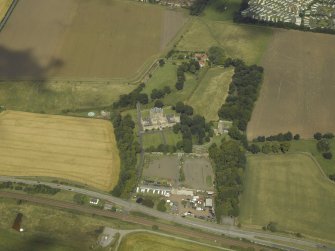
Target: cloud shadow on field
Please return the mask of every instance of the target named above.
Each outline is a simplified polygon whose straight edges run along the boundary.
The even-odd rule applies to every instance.
[[[0,80],[6,80],[10,81],[19,80],[32,80],[42,82],[42,83],[47,80],[48,72],[60,68],[64,65],[63,61],[58,59],[54,59],[50,60],[46,66],[40,65],[33,54],[33,50],[30,49],[17,51],[13,50],[0,46]]]

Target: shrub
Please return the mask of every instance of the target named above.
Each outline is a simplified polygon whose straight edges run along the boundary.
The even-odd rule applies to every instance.
[[[332,159],[332,153],[330,152],[326,152],[321,155],[326,159],[330,159],[328,160]]]
[[[167,209],[165,205],[166,205],[166,201],[164,199],[160,200],[160,201],[157,206],[157,210],[163,212],[165,212]]]
[[[318,132],[313,135],[314,139],[319,140],[323,139],[322,138],[322,134],[319,132]]]

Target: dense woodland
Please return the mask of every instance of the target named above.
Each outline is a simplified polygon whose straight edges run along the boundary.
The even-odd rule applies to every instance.
[[[262,82],[263,68],[259,66],[255,65],[247,66],[242,60],[237,60],[227,59],[225,65],[226,66],[231,65],[235,66],[235,71],[229,89],[228,95],[225,102],[222,106],[218,112],[220,119],[229,120],[233,122],[241,131],[245,131],[248,123],[251,117],[252,111],[254,107],[254,102],[257,100],[260,86]]]
[[[117,185],[112,192],[114,196],[127,198],[133,190],[136,185],[137,180],[136,171],[137,158],[136,154],[140,151],[138,142],[135,141],[134,132],[135,124],[130,115],[127,115],[123,117],[118,113],[113,120],[113,124],[115,132],[115,135],[119,152],[121,164],[120,171],[119,180]]]
[[[215,178],[216,195],[215,200],[215,209],[217,221],[220,222],[222,216],[233,216],[235,217],[239,215],[239,196],[243,189],[242,182],[243,175],[246,164],[246,160],[245,153],[244,149],[238,141],[223,141],[220,147],[214,144],[209,148],[209,155],[212,160],[214,164]]]

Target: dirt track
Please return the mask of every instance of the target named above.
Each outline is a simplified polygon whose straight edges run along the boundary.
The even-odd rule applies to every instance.
[[[271,250],[266,248],[255,245],[226,238],[216,235],[184,228],[161,223],[151,220],[127,214],[118,213],[79,205],[72,203],[60,201],[28,195],[1,191],[0,194],[1,197],[17,199],[18,200],[23,200],[39,204],[65,209],[73,210],[78,211],[84,213],[93,214],[106,217],[115,218],[120,220],[145,226],[150,227],[153,225],[157,225],[161,231],[164,231],[176,235],[188,237],[188,238],[200,240],[201,239],[209,241],[216,245],[220,244],[224,246],[237,246],[246,248],[249,247],[253,247],[257,250]]]
[[[335,61],[335,35],[330,35],[288,30],[277,30],[271,43],[264,56],[262,64],[265,70],[264,81],[260,95],[247,130],[248,138],[252,139],[258,136],[290,131],[293,133],[298,133],[305,138],[311,138],[315,132],[319,131],[324,132],[330,131],[335,133],[335,114],[334,110],[335,104],[335,73],[334,69]]]

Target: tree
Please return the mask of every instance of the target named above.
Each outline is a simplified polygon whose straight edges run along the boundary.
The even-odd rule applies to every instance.
[[[322,138],[329,139],[330,139],[334,138],[334,134],[332,133],[327,133],[323,134]]]
[[[209,48],[208,53],[208,57],[211,62],[216,65],[224,65],[225,61],[224,51],[221,47],[215,46],[213,46]]]
[[[264,144],[263,144],[262,148],[262,152],[265,154],[269,154],[272,150],[271,144],[267,142]]]
[[[232,138],[237,140],[241,140],[243,135],[242,134],[239,129],[235,126],[232,126],[228,131],[228,135]]]
[[[149,98],[148,100],[148,95],[144,93],[140,93],[139,95],[138,93],[137,100],[137,101],[141,103],[142,104],[148,104]]]
[[[300,139],[300,135],[299,134],[295,134],[293,138],[295,139],[293,140],[299,140]]]
[[[329,160],[332,159],[332,153],[330,152],[326,152],[321,155],[324,157],[324,158]]]
[[[192,139],[183,139],[183,149],[185,153],[191,153],[192,151]]]
[[[170,94],[171,92],[171,88],[168,86],[164,86],[163,90],[166,94]]]
[[[280,153],[278,152],[282,149],[280,149],[280,145],[276,142],[275,141],[272,145],[272,152],[275,153]]]
[[[324,153],[329,151],[330,149],[330,144],[328,140],[326,139],[322,139],[318,141],[317,144],[317,148],[319,152]]]
[[[162,108],[164,105],[164,103],[160,100],[156,100],[154,104],[155,107]]]
[[[164,59],[160,59],[159,61],[159,65],[162,67],[163,65],[164,67],[165,61]]]
[[[283,142],[281,143],[280,144],[280,150],[283,152],[281,153],[285,153],[289,151],[290,146],[290,142]]]
[[[261,149],[260,148],[259,146],[255,144],[251,144],[249,147],[249,151],[254,154],[255,154],[259,153]]]
[[[319,132],[318,132],[314,134],[314,139],[319,140],[323,139],[322,138],[322,134]]]
[[[184,81],[177,80],[176,84],[175,85],[176,89],[178,90],[182,90],[184,86]]]
[[[161,199],[157,205],[157,210],[163,212],[165,212],[167,209],[165,205],[166,205],[166,202],[163,198],[162,201]]]

